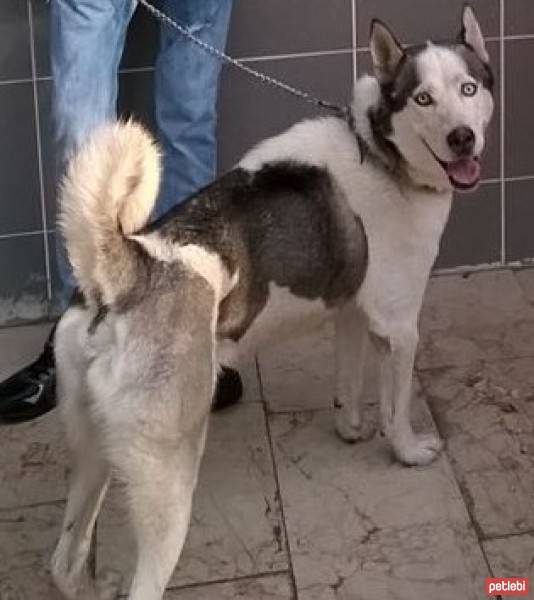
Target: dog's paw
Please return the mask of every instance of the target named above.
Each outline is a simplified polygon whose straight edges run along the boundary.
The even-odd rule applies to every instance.
[[[374,433],[374,429],[370,427],[365,427],[363,423],[354,424],[349,421],[343,413],[342,411],[338,411],[336,415],[336,431],[340,438],[346,442],[351,444],[370,439]]]
[[[95,586],[97,591],[97,596],[99,600],[115,600],[119,595],[121,591],[122,576],[119,572],[109,569],[103,569],[98,575],[95,582]]]
[[[427,465],[434,461],[439,455],[443,448],[443,441],[438,437],[432,434],[412,435],[406,442],[394,444],[394,451],[399,461],[409,466],[418,466]]]

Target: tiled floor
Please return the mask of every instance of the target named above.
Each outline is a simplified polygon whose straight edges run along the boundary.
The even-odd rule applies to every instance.
[[[414,419],[419,429],[437,428],[447,443],[446,453],[431,467],[410,469],[397,465],[379,434],[360,444],[346,445],[334,434],[332,408],[332,368],[331,329],[312,333],[283,347],[264,349],[246,370],[247,395],[242,405],[213,416],[187,544],[165,599],[202,600],[290,600],[483,600],[485,576],[534,576],[534,271],[498,271],[432,279],[422,317],[422,336],[415,383]],[[66,488],[66,453],[55,413],[31,424],[0,430],[0,600],[59,600],[48,575],[48,561],[58,535]],[[113,488],[97,527],[96,568],[113,567],[131,575],[133,554],[120,488]],[[42,326],[0,330],[0,377],[7,375],[39,348],[48,328]],[[376,422],[372,396],[365,411]]]

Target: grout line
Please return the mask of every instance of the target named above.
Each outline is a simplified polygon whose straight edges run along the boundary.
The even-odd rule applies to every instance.
[[[461,480],[455,468],[455,464],[446,447],[442,453],[448,462],[448,466],[460,495],[460,502],[462,502],[470,525],[474,534],[484,561],[486,565],[489,576],[494,577],[494,572],[482,542],[483,532],[481,527],[475,515],[473,508],[474,504],[472,496],[470,492]],[[419,383],[423,393],[423,399],[434,426],[435,430],[442,439],[446,439],[441,429],[440,429],[438,420],[430,402],[427,400],[430,396],[427,386],[419,377]]]
[[[48,314],[44,314],[36,318],[22,319],[24,318],[16,318],[15,320],[0,322],[0,332],[12,329],[20,328],[24,328],[36,326],[41,325],[48,325],[51,327],[57,322],[57,318],[51,319]]]
[[[32,231],[18,232],[14,233],[0,234],[0,240],[4,239],[8,239],[20,237],[26,237],[36,235],[41,235],[45,233],[45,231],[43,230],[36,230]]]
[[[516,271],[525,270],[534,268],[534,258],[526,258],[521,260],[507,261],[504,265],[500,262],[474,265],[468,265],[446,268],[440,268],[436,269],[431,272],[432,277],[436,276],[463,275],[467,277],[472,274],[494,270],[501,271],[509,270]]]
[[[36,75],[35,78],[24,78],[8,80],[0,80],[0,86],[5,85],[16,84],[31,83],[34,81],[41,82],[52,81],[52,75]],[[155,70],[155,66],[144,66],[142,67],[130,67],[119,69],[117,73],[121,74],[145,72],[151,72]]]
[[[518,34],[516,35],[503,35],[502,38],[505,41],[527,40],[534,39],[534,34]],[[503,16],[503,31],[504,29],[504,14]]]
[[[62,498],[64,499],[59,499],[42,501],[19,505],[4,507],[0,507],[0,521],[3,514],[10,512],[32,509],[43,507],[60,507],[65,506],[66,502],[66,498]]]
[[[352,53],[353,49],[351,48],[345,48],[341,49],[329,50],[291,53],[272,55],[241,57],[235,59],[243,63],[250,62],[259,62],[273,60],[280,60],[296,58],[301,58],[325,56],[339,55]]]
[[[447,268],[439,268],[432,271],[430,276],[464,275],[468,276],[473,273],[497,270],[511,270],[515,271],[519,270],[532,269],[534,268],[534,258],[524,258],[524,259],[512,261],[507,261],[504,265],[499,261],[497,262],[473,265],[465,265]]]
[[[358,77],[357,60],[357,13],[356,0],[351,0],[351,7],[352,29],[352,57],[353,65],[352,63],[353,71],[353,90],[354,88]]]
[[[501,263],[506,265],[506,196],[505,173],[505,83],[506,79],[505,72],[505,52],[504,33],[505,9],[504,0],[500,0],[500,33],[501,37],[500,44],[500,116],[500,180],[501,228]]]
[[[473,273],[478,272],[482,272],[496,270],[504,270],[519,266],[519,264],[509,263],[503,264],[499,261],[492,263],[474,265],[464,265],[455,267],[434,269],[431,273],[431,277],[438,276],[460,275],[464,275],[468,276]]]
[[[206,581],[202,581],[181,585],[171,585],[166,587],[166,591],[175,591],[205,587],[228,583],[245,581],[257,579],[263,579],[271,577],[276,577],[282,575],[289,575],[289,571],[285,568],[280,570],[268,571],[238,576]],[[127,596],[119,596],[122,598],[127,598]]]
[[[534,180],[534,175],[523,175],[525,176],[505,177],[502,179],[506,182],[517,182]]]
[[[38,91],[36,77],[36,62],[33,17],[33,9],[31,0],[27,0],[30,41],[30,50],[34,104],[35,131],[37,151],[40,200],[42,225],[43,227],[43,242],[45,265],[47,300],[50,302],[52,298],[51,269],[50,264],[50,251],[47,232],[47,219],[45,197],[44,176],[42,154],[41,131],[39,109]]]
[[[19,78],[21,79],[16,79],[0,80],[0,86],[10,85],[13,84],[17,84],[32,83],[32,78]]]
[[[494,540],[508,539],[508,538],[524,536],[534,536],[534,529],[529,529],[529,530],[499,534],[487,535],[483,536],[482,541],[485,542],[490,542]]]
[[[298,600],[298,594],[291,551],[289,538],[286,521],[284,506],[273,444],[269,420],[269,410],[265,396],[259,361],[257,355],[255,357],[256,370],[259,386],[260,397],[262,401],[265,427],[266,435],[270,453],[276,492],[278,500],[284,536],[285,536],[285,546],[287,557],[289,574],[292,590],[292,596],[291,600]]]

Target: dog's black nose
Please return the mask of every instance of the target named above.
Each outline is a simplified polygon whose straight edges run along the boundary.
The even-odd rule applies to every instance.
[[[465,126],[460,126],[451,131],[447,137],[447,141],[452,151],[458,156],[467,156],[471,154],[473,150],[475,142],[475,135],[472,129]]]

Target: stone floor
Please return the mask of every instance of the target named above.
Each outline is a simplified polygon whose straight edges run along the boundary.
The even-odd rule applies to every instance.
[[[431,280],[421,321],[422,336],[415,377],[414,419],[419,429],[437,429],[447,442],[446,453],[429,468],[405,468],[395,462],[380,435],[354,446],[343,444],[333,431],[332,364],[331,331],[314,332],[283,347],[265,349],[246,370],[247,397],[241,405],[213,416],[187,543],[165,599],[202,600],[252,599],[268,600],[472,600],[485,598],[484,579],[488,576],[534,576],[534,271],[495,271],[462,276],[444,276]],[[66,451],[55,413],[29,424],[0,430],[0,600],[59,600],[49,576],[48,561],[59,531],[66,489]],[[134,557],[120,489],[112,489],[97,527],[96,567],[119,567],[128,577]],[[48,328],[41,326],[0,330],[0,378],[8,374],[37,352]],[[374,405],[365,407],[370,419],[376,419]]]

